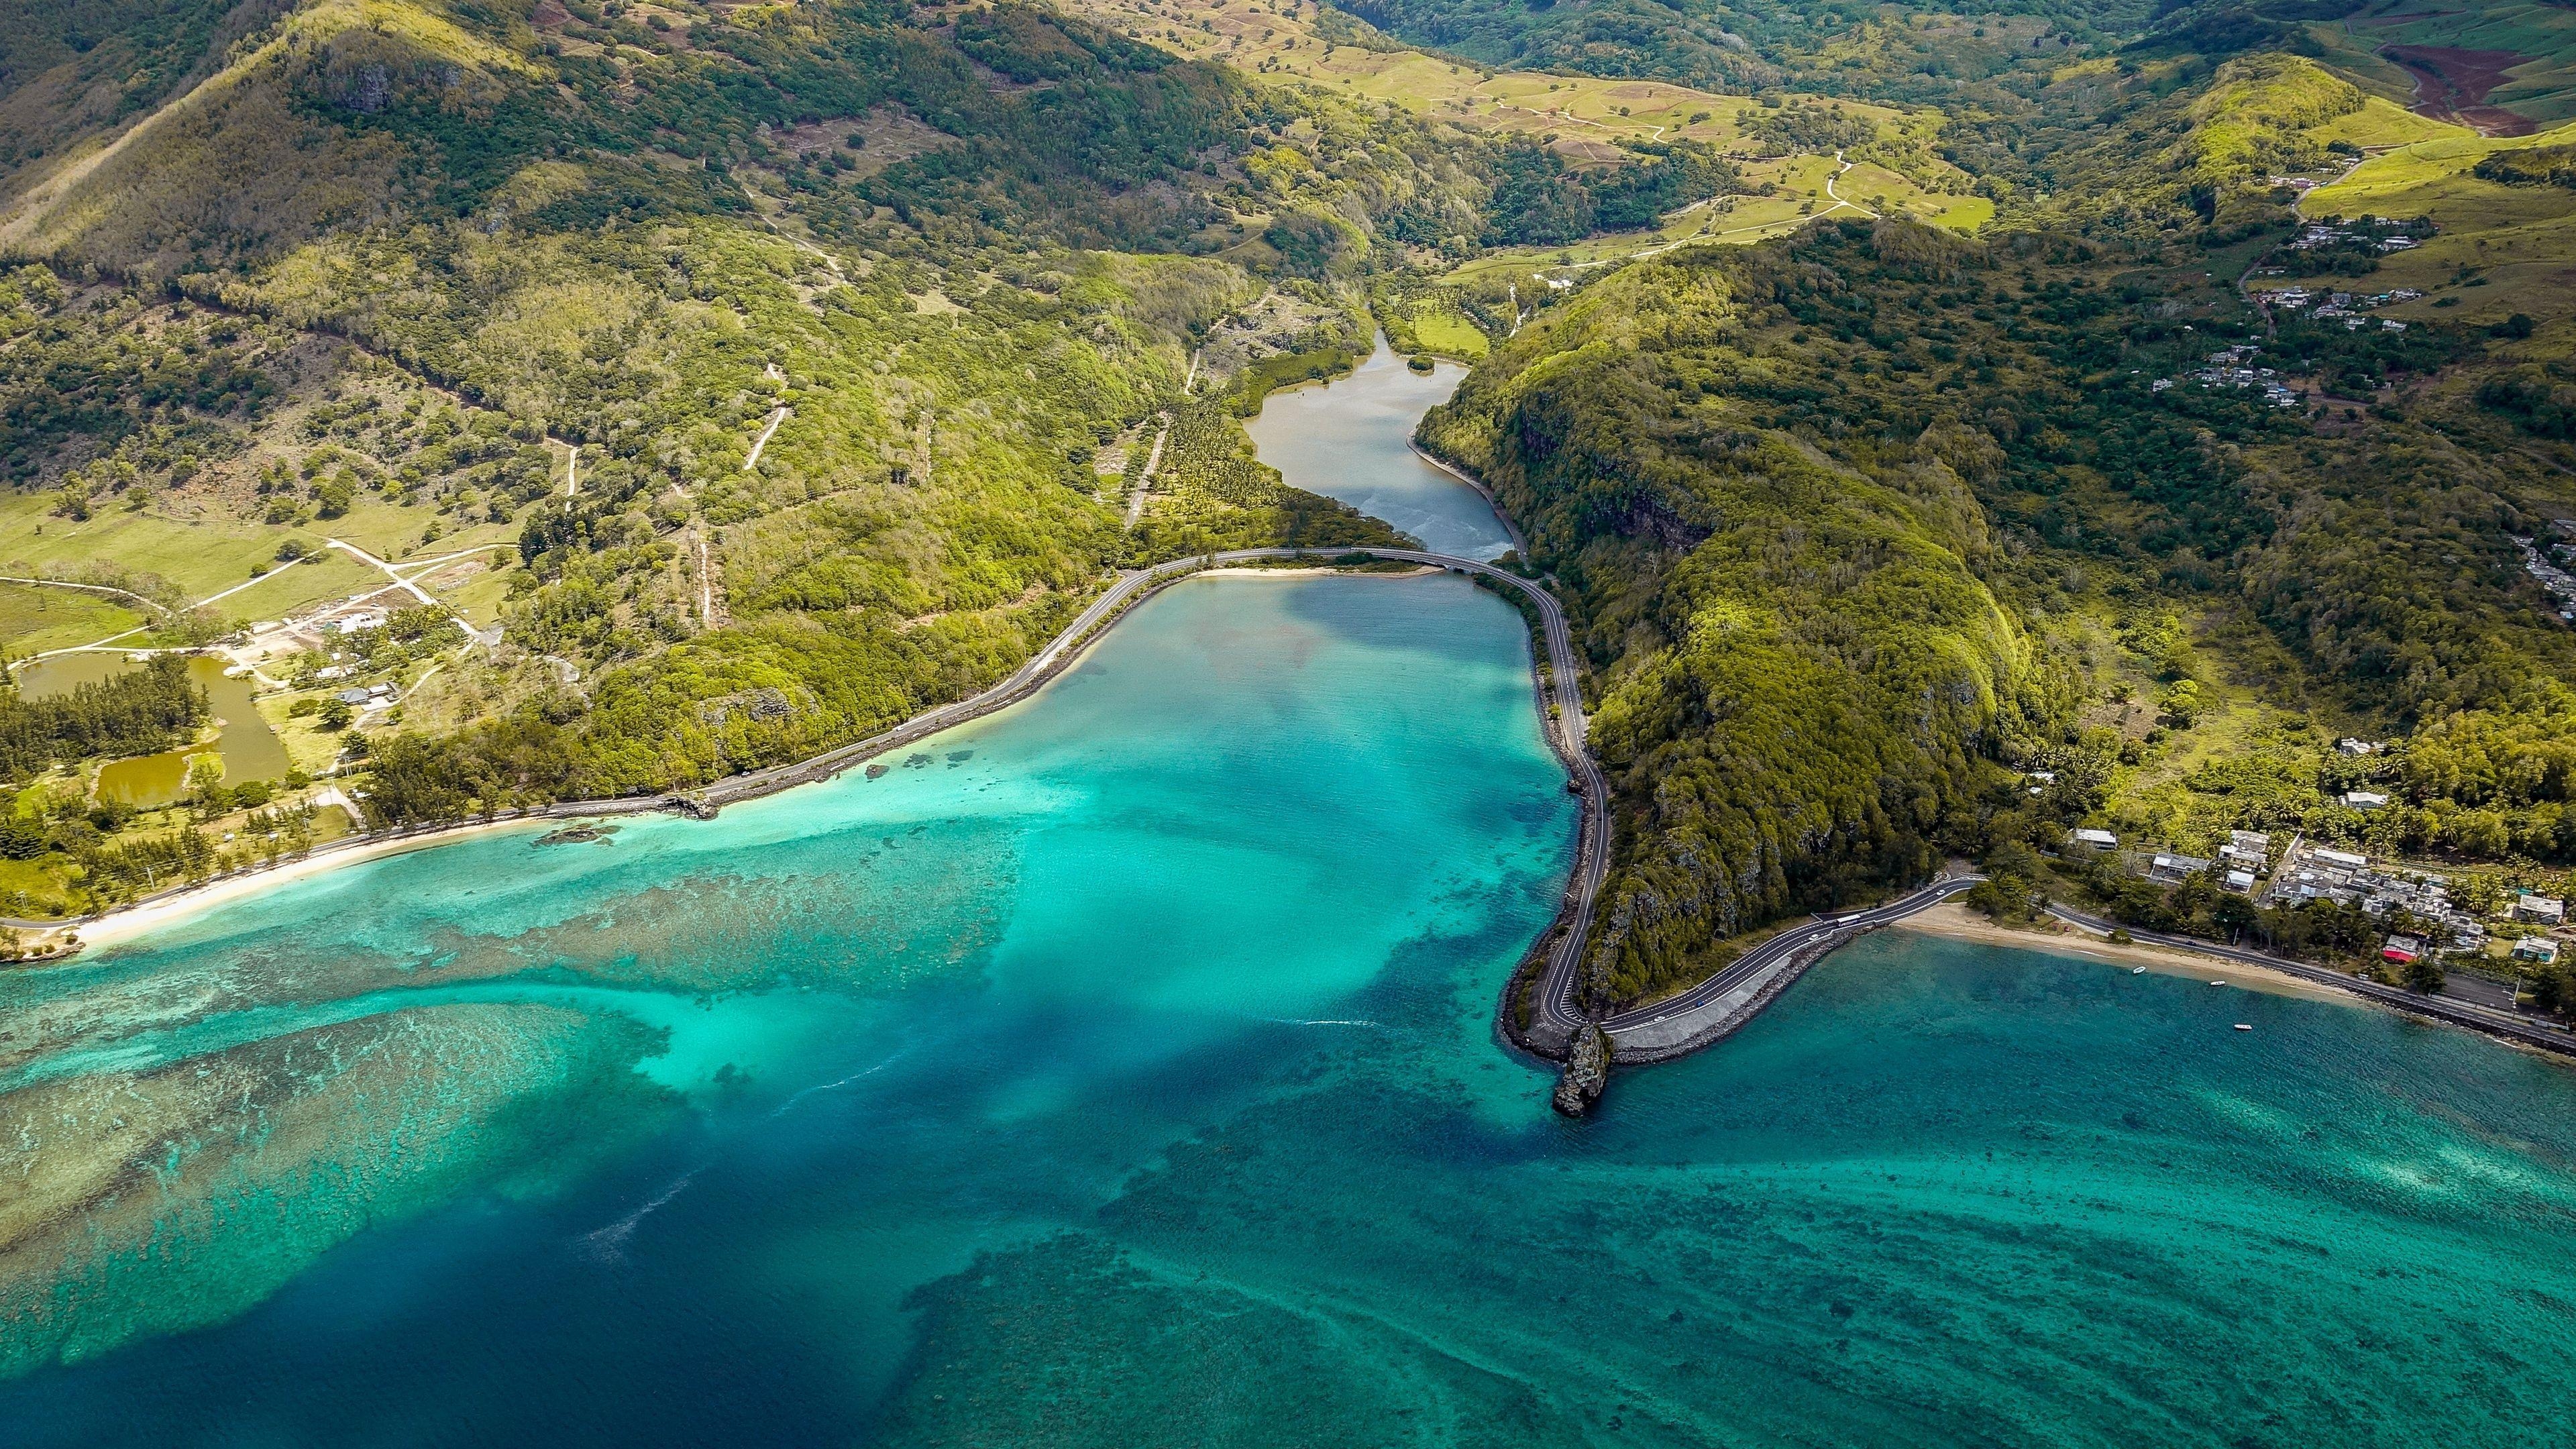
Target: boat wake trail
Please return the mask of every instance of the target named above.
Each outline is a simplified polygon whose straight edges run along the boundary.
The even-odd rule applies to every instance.
[[[625,1247],[643,1220],[684,1192],[705,1169],[705,1165],[690,1169],[623,1218],[584,1236],[590,1256],[601,1262],[623,1261]],[[834,1081],[818,1084],[799,1091],[772,1111],[772,1119],[784,1115],[814,1095],[843,1088],[878,1073],[901,1058],[901,1052],[874,1065]]]
[[[623,1262],[625,1246],[644,1218],[666,1205],[691,1185],[700,1169],[693,1169],[668,1185],[664,1189],[623,1218],[585,1236],[590,1256],[601,1262]]]
[[[797,1092],[776,1108],[771,1114],[773,1118],[783,1116],[815,1095],[835,1091],[870,1077],[899,1061],[906,1053],[898,1052],[880,1062],[837,1080],[808,1087]]]

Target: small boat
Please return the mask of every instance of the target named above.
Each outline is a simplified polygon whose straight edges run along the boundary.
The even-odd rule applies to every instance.
[[[2241,1032],[2249,1032],[2254,1029],[2251,1024],[2241,1023],[2235,1024],[2234,1029]]]
[[[2132,975],[2145,974],[2147,969],[2143,966],[2138,966],[2133,968]]]
[[[2222,979],[2213,979],[2208,984],[2213,987],[2222,987],[2228,984]]]

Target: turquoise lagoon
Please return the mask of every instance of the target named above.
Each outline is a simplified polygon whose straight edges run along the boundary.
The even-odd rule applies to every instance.
[[[0,1445],[922,1444],[927,1445],[2528,1445],[2570,1443],[2576,1394],[2576,1083],[2564,1066],[2374,1012],[1891,932],[1840,953],[1719,1050],[1618,1079],[1597,1118],[1572,1125],[1545,1110],[1549,1074],[1493,1042],[1495,992],[1554,906],[1574,819],[1536,724],[1519,617],[1460,579],[1194,579],[1150,600],[1038,699],[857,774],[694,821],[631,821],[605,844],[541,844],[525,829],[330,873],[65,967],[0,975]],[[1438,548],[1498,553],[1500,525],[1401,446],[1414,416],[1448,388],[1380,360],[1330,389],[1276,396],[1255,431],[1295,484],[1369,499]],[[1357,429],[1364,447],[1284,447],[1274,432],[1301,407],[1306,440]]]
[[[1619,1079],[1597,1120],[1568,1125],[1544,1109],[1545,1075],[1490,1040],[1494,988],[1550,911],[1572,820],[1535,726],[1518,619],[1458,579],[1434,578],[1196,580],[1154,599],[1036,702],[928,744],[874,782],[855,775],[695,822],[633,822],[606,844],[541,846],[513,832],[318,877],[88,963],[10,976],[0,1060],[0,1312],[14,1376],[0,1384],[0,1443],[73,1444],[2517,1444],[2566,1442],[2576,1355],[2576,1088],[2560,1066],[2375,1012],[2123,973],[2079,960],[1885,934],[1837,956],[1721,1050]]]

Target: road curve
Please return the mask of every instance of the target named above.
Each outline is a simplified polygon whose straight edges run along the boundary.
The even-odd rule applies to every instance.
[[[1621,1037],[1704,1010],[1784,960],[1814,945],[1819,956],[1861,935],[1941,904],[1987,877],[1946,877],[1880,906],[1817,917],[1813,926],[1792,926],[1735,959],[1717,974],[1679,994],[1605,1018],[1601,1025],[1615,1048]]]

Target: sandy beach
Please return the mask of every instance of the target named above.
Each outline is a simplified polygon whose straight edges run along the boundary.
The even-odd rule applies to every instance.
[[[2157,973],[2204,981],[2224,981],[2231,985],[2288,997],[2358,1006],[2369,1005],[2363,998],[2278,971],[2181,950],[2140,943],[2117,944],[2054,919],[2037,928],[2007,928],[1952,901],[1926,910],[1898,923],[1895,928],[1988,945],[2079,956],[2125,967],[2144,966]]]
[[[407,836],[369,840],[355,845],[319,851],[311,855],[215,881],[93,920],[71,922],[35,937],[33,944],[75,938],[87,953],[120,944],[212,908],[266,892],[295,881],[390,856],[453,844],[479,834],[514,830],[539,831],[560,828],[568,822],[558,817],[463,823],[444,829]]]
[[[22,929],[29,945],[39,947],[76,943],[80,954],[124,943],[212,908],[322,873],[404,853],[452,844],[487,831],[557,829],[575,816],[464,822],[438,830],[321,850],[300,859],[251,870],[94,919],[72,921],[46,929]],[[1277,568],[1241,566],[1195,570],[1183,577],[1291,578],[1361,572],[1346,565],[1325,563]],[[1402,578],[1442,572],[1430,564],[1397,571],[1367,570],[1373,576]],[[1069,666],[1102,631],[1093,631],[1059,659],[1059,667]],[[71,958],[68,954],[25,963],[33,966]],[[1124,611],[1106,621],[1113,625]]]

